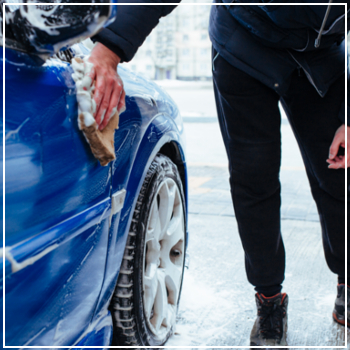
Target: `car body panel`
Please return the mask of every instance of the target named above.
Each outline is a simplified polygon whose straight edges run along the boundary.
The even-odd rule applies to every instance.
[[[6,300],[15,301],[6,303],[6,345],[30,344],[34,341],[36,345],[61,343],[72,344],[78,339],[86,325],[90,323],[102,285],[107,247],[109,223],[107,212],[110,208],[110,168],[98,165],[76,124],[77,105],[75,94],[75,85],[71,77],[68,65],[42,67],[22,66],[19,54],[7,49],[5,111],[8,117],[5,122],[6,162],[5,172],[6,200],[5,220],[6,240],[6,257],[14,259],[12,270],[6,265]],[[25,263],[38,256],[43,255],[29,266]],[[29,300],[23,297],[24,290],[30,296]],[[22,267],[16,271],[15,264]],[[48,249],[48,254],[41,255]]]
[[[108,345],[111,343],[113,331],[113,323],[111,315],[109,311],[106,315],[98,319],[97,323],[91,325],[90,328],[84,336],[75,346],[81,346],[85,347],[90,346],[99,346]]]
[[[110,172],[108,167],[100,167],[91,153],[90,149],[76,123],[77,104],[75,94],[75,84],[68,69],[69,65],[37,67],[20,66],[18,55],[9,49],[6,53],[6,78],[5,113],[12,117],[6,119],[5,127],[6,157],[6,211],[12,218],[16,215],[16,222],[11,221],[6,227],[6,244],[11,246],[68,218],[108,198],[110,194]]]
[[[115,135],[116,160],[106,167],[101,167],[91,153],[90,149],[77,125],[77,109],[75,85],[71,78],[72,70],[68,64],[51,60],[44,68],[28,64],[31,60],[16,52],[6,49],[6,119],[5,123],[6,159],[6,215],[5,313],[6,345],[21,346],[49,345],[108,346],[111,338],[111,319],[108,308],[117,279],[134,208],[142,182],[153,159],[165,143],[173,142],[180,152],[182,165],[185,169],[183,130],[177,107],[159,87],[121,68],[120,74],[125,84],[127,110],[120,117],[120,126]],[[124,206],[119,212],[112,213],[111,197],[122,190],[126,190]],[[184,174],[184,188],[188,188]]]

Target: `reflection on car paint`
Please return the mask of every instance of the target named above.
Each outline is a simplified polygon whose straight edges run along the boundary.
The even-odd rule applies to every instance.
[[[58,244],[54,244],[49,247],[43,250],[42,252],[23,261],[19,262],[15,260],[11,252],[11,247],[6,247],[5,250],[5,259],[10,262],[11,266],[11,273],[15,273],[27,267],[28,266],[33,264],[40,259],[50,252],[58,247]]]

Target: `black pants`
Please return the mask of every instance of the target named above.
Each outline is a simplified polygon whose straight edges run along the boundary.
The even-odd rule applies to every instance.
[[[280,225],[280,186],[279,175],[281,159],[281,141],[280,128],[281,120],[278,104],[281,100],[299,145],[309,180],[313,197],[316,202],[322,227],[323,243],[326,260],[329,267],[338,277],[340,282],[344,282],[345,272],[345,170],[329,170],[326,161],[335,132],[341,124],[338,116],[345,93],[345,81],[343,76],[334,83],[324,98],[320,97],[305,75],[297,71],[293,74],[292,83],[286,95],[280,96],[274,91],[250,76],[232,66],[220,56],[215,59],[213,72],[215,96],[220,126],[229,160],[230,181],[232,198],[240,235],[245,253],[246,272],[249,282],[255,286],[256,291],[268,295],[273,295],[279,292],[284,279],[285,263],[285,254]]]

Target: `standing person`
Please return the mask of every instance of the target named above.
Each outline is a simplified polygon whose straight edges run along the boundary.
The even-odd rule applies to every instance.
[[[279,174],[281,158],[279,100],[283,105],[300,147],[312,191],[320,216],[325,256],[329,267],[338,277],[338,293],[333,314],[334,319],[341,324],[349,323],[349,312],[345,316],[345,292],[350,293],[345,283],[345,172],[350,162],[344,155],[345,134],[350,134],[345,122],[345,21],[348,17],[344,6],[327,4],[323,5],[256,5],[231,4],[229,0],[216,0],[217,4],[211,8],[209,31],[213,46],[213,81],[219,122],[229,161],[231,192],[240,235],[245,253],[246,271],[249,282],[255,287],[258,316],[251,333],[251,345],[273,346],[286,345],[287,314],[288,296],[281,292],[285,268],[285,252],[280,230],[280,189]],[[115,106],[121,111],[125,105],[125,94],[116,69],[119,62],[130,61],[147,36],[156,25],[161,17],[170,13],[175,6],[164,5],[168,1],[161,1],[155,6],[145,6],[141,0],[139,6],[119,6],[118,20],[93,38],[98,43],[92,51],[90,61],[96,66],[91,78],[96,79],[96,92],[95,97],[97,108],[95,118],[101,129],[106,125]]]

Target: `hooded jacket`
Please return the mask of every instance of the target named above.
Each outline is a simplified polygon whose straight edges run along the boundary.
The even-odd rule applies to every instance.
[[[234,66],[249,74],[274,90],[281,95],[285,94],[288,89],[293,71],[299,67],[304,70],[310,82],[323,98],[332,83],[345,72],[345,22],[349,15],[346,11],[344,5],[335,5],[343,0],[334,0],[332,4],[325,0],[307,1],[309,3],[317,3],[324,2],[326,5],[273,5],[281,0],[262,1],[262,5],[248,5],[256,0],[215,0],[217,5],[212,6],[209,25],[209,33],[213,46],[219,54]],[[122,61],[130,61],[147,36],[158,23],[160,18],[169,14],[176,6],[165,4],[174,0],[158,0],[152,1],[159,6],[142,5],[148,0],[139,0],[140,6],[119,6],[117,20],[93,38],[93,41],[99,41],[118,54]],[[345,122],[345,102],[339,112],[340,119]],[[215,57],[212,64],[215,70]],[[297,1],[286,1],[292,4]]]

